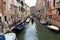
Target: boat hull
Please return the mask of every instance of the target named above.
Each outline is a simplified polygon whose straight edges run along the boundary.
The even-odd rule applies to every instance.
[[[58,27],[51,25],[47,25],[48,28],[54,31],[59,31],[60,29]]]

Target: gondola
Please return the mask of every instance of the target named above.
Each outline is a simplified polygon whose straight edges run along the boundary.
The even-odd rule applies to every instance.
[[[25,26],[25,24],[23,23],[19,23],[21,24],[17,25],[15,29],[18,30],[20,30],[24,28]]]

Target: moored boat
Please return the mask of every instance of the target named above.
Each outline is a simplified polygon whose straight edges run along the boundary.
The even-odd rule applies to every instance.
[[[20,23],[20,24],[16,26],[16,30],[20,30],[24,28],[25,26],[25,24],[24,23]]]
[[[48,23],[44,20],[40,20],[40,22],[41,24],[46,25]]]
[[[17,40],[16,35],[15,33],[9,33],[1,35],[0,36],[0,40]]]
[[[3,36],[5,36],[5,40],[17,40],[16,35],[15,33],[8,33]]]
[[[55,26],[51,25],[47,25],[48,28],[56,31],[59,31],[59,28]]]

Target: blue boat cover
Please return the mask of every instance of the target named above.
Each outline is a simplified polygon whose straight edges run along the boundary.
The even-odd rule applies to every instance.
[[[23,29],[25,25],[26,24],[20,23],[22,24],[17,25],[16,29],[19,30]]]
[[[4,35],[0,35],[0,40],[5,40],[5,36]]]

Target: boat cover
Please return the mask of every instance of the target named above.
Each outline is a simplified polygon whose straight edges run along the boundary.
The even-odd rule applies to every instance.
[[[5,36],[4,35],[0,35],[0,40],[5,40]]]
[[[5,36],[5,40],[15,40],[16,38],[16,34],[14,33],[8,33],[3,36]]]
[[[20,30],[24,28],[25,24],[24,23],[20,23],[22,24],[17,25],[16,30]]]

